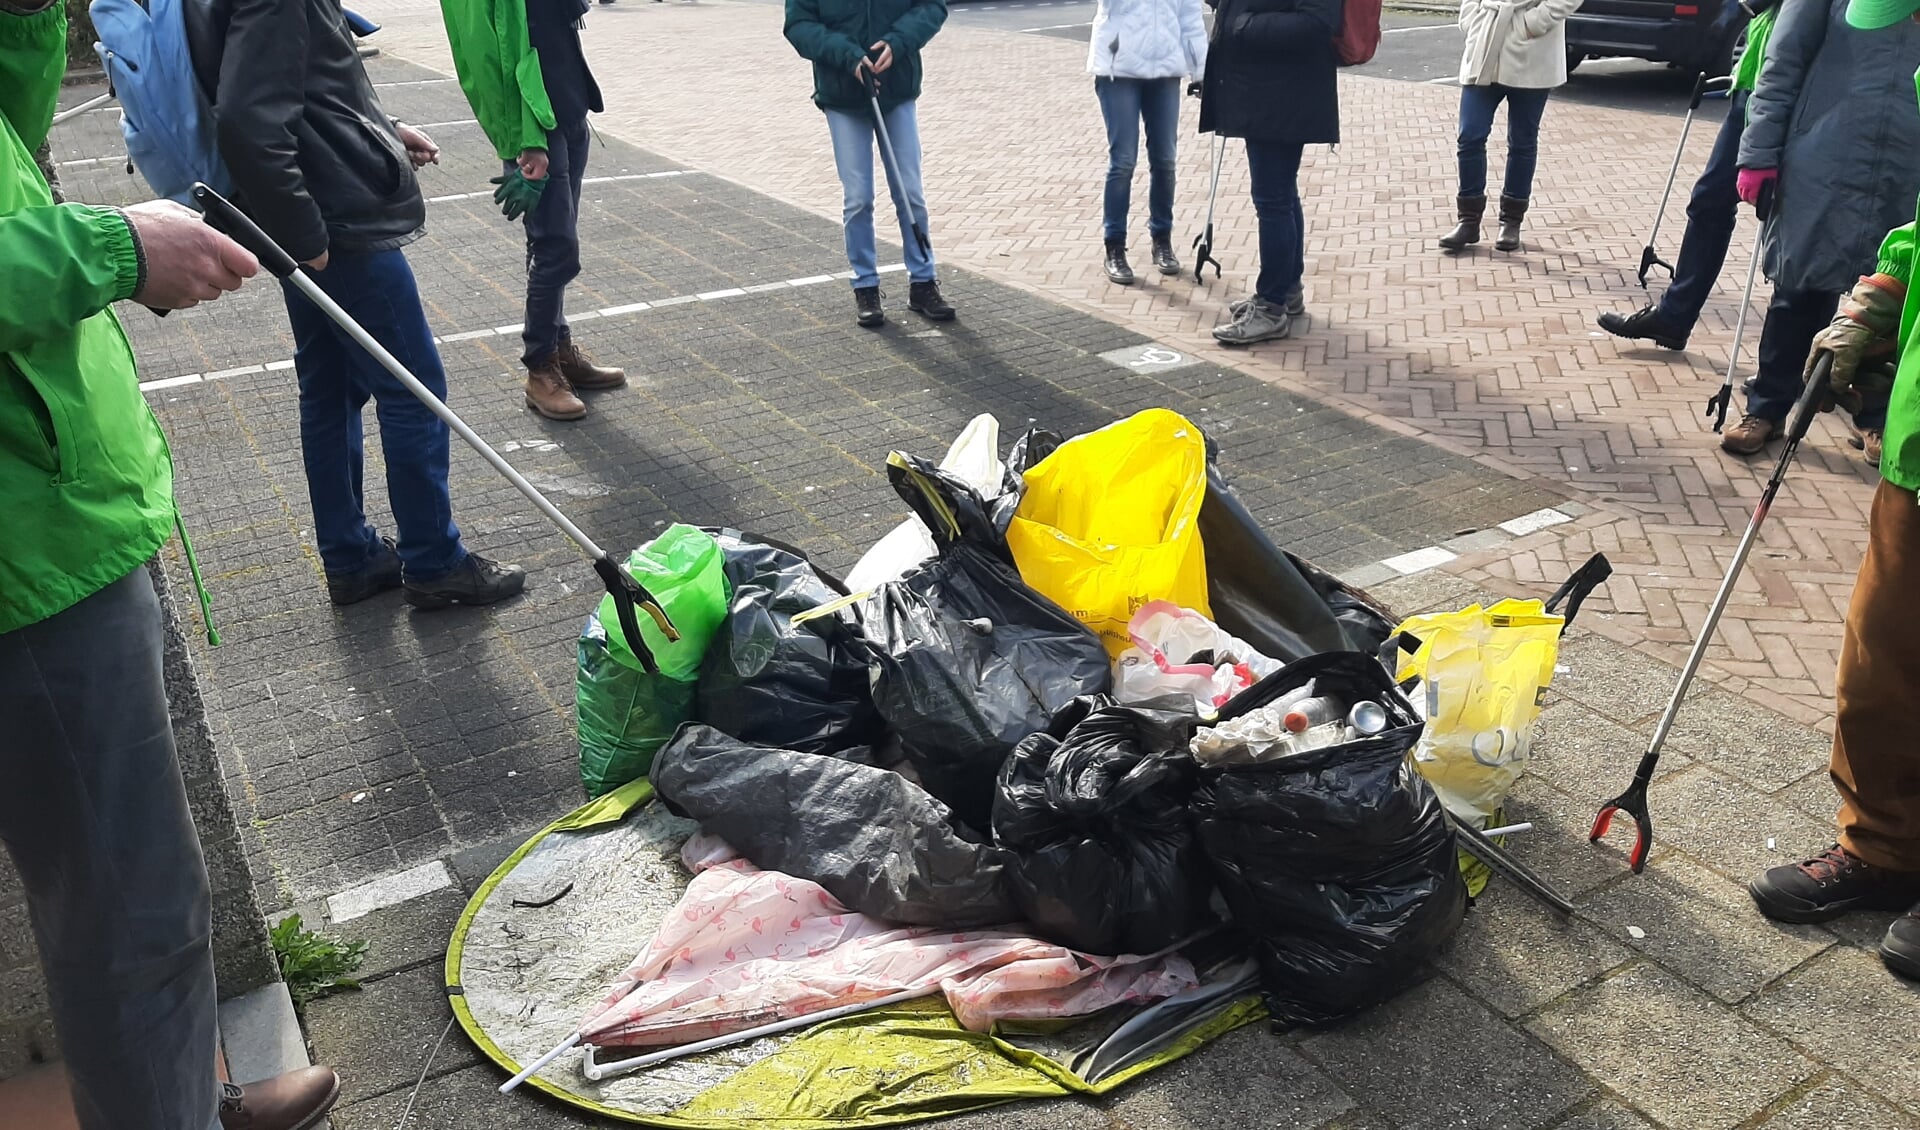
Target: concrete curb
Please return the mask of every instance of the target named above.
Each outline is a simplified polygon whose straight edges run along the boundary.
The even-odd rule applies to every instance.
[[[239,1083],[255,1082],[312,1065],[305,1037],[285,982],[274,982],[218,1004],[218,1025],[231,1079]],[[315,1130],[328,1130],[329,1122],[322,1119]]]

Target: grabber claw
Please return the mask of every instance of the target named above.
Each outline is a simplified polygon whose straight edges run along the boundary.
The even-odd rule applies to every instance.
[[[625,639],[633,653],[648,674],[658,674],[657,664],[640,631],[636,608],[646,611],[664,637],[670,642],[680,640],[680,634],[654,596],[627,571],[603,552],[594,562],[594,568],[614,602],[618,620]]]
[[[1656,266],[1664,269],[1670,280],[1674,275],[1674,266],[1659,256],[1653,246],[1649,245],[1644,246],[1637,272],[1638,283],[1645,289],[1648,285],[1648,277],[1651,270]]]
[[[1653,831],[1648,805],[1648,781],[1637,777],[1624,793],[1604,805],[1597,814],[1589,836],[1590,842],[1597,842],[1608,833],[1616,814],[1624,813],[1634,821],[1636,826],[1636,839],[1627,859],[1634,874],[1643,870],[1653,843]]]

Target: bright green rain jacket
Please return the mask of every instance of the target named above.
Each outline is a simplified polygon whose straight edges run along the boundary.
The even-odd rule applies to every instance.
[[[66,16],[59,3],[31,16],[0,14],[0,494],[0,634],[46,619],[128,574],[157,551],[173,523],[172,464],[164,437],[138,387],[133,354],[109,305],[133,295],[140,283],[142,258],[130,224],[114,209],[55,203],[31,155],[48,134],[65,67]]]
[[[459,82],[485,134],[502,160],[514,161],[525,148],[545,149],[555,120],[537,54],[531,45],[524,0],[442,0],[442,10]]]
[[[1910,223],[1887,234],[1880,249],[1877,271],[1906,283],[1907,290],[1899,334],[1900,355],[1885,428],[1881,473],[1886,480],[1908,491],[1920,491],[1920,289],[1914,285],[1920,264],[1920,236],[1916,236],[1916,223]],[[1916,75],[1916,94],[1920,97],[1920,75]]]

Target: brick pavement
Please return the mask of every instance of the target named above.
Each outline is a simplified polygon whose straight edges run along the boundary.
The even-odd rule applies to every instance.
[[[1678,129],[1674,117],[1555,101],[1546,116],[1535,201],[1523,252],[1442,257],[1431,249],[1451,204],[1453,88],[1343,76],[1343,146],[1311,150],[1303,169],[1311,329],[1294,339],[1235,355],[1207,337],[1225,299],[1249,288],[1256,240],[1242,153],[1227,156],[1216,225],[1226,280],[1197,288],[1188,278],[1115,289],[1099,271],[1097,238],[1105,139],[1077,40],[948,26],[930,51],[921,115],[935,242],[943,259],[1102,315],[1377,424],[1600,505],[1581,525],[1449,566],[1497,589],[1533,592],[1596,548],[1606,548],[1620,572],[1596,605],[1595,628],[1676,664],[1683,657],[1770,467],[1721,456],[1700,412],[1723,367],[1752,229],[1738,232],[1725,279],[1685,355],[1623,347],[1591,326],[1595,312],[1641,301],[1631,276]],[[824,129],[808,100],[808,71],[779,36],[779,8],[768,3],[622,4],[593,13],[588,41],[609,97],[601,129],[821,214],[837,215],[838,195]],[[1841,425],[1818,423],[1709,656],[1705,677],[1808,724],[1827,728],[1840,621],[1863,545],[1871,474],[1844,445]],[[383,49],[442,68],[449,62],[428,0],[392,0],[383,6]],[[1189,239],[1203,219],[1210,161],[1206,139],[1189,134],[1182,145],[1176,227]],[[1696,173],[1710,144],[1711,122],[1696,132],[1679,183]],[[724,42],[725,65],[683,68],[668,61],[702,59]],[[1669,215],[1668,242],[1677,247],[1684,190]],[[1136,189],[1136,219],[1143,221],[1145,166]]]

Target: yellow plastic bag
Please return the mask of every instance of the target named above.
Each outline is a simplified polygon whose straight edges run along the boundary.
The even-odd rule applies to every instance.
[[[1418,676],[1424,684],[1415,701],[1423,701],[1428,724],[1412,755],[1416,766],[1454,816],[1484,829],[1524,770],[1535,727],[1553,673],[1565,617],[1547,611],[1542,601],[1508,599],[1485,608],[1475,605],[1459,611],[1411,617],[1395,629],[1421,641],[1417,653],[1402,656],[1396,680]]]
[[[1094,432],[1070,439],[1025,473],[1026,488],[1006,537],[1023,580],[1094,630],[1114,657],[1132,645],[1127,626],[1133,614],[1150,601],[1162,599],[1212,617],[1198,516],[1206,491],[1206,443],[1200,430],[1176,412],[1152,408]]]

